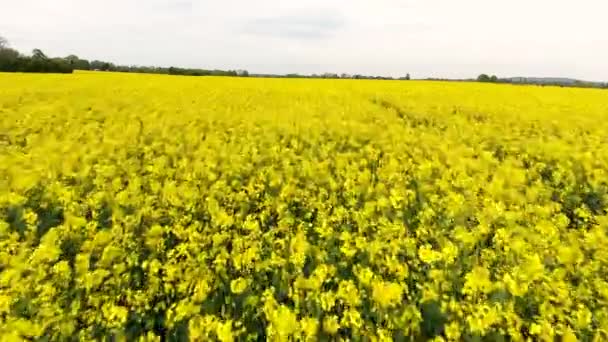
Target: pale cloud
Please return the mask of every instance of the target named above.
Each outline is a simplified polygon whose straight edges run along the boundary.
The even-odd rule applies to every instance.
[[[501,76],[523,75],[538,76],[566,76],[594,80],[608,80],[608,37],[605,33],[605,15],[608,11],[608,3],[604,0],[521,0],[499,1],[477,0],[426,0],[422,1],[394,0],[364,1],[360,0],[258,1],[231,0],[213,1],[179,0],[107,0],[103,2],[83,0],[0,0],[0,33],[10,40],[14,46],[25,51],[40,47],[50,55],[66,55],[72,53],[91,59],[105,59],[124,64],[169,65],[209,68],[244,68],[254,72],[299,73],[341,72],[401,76],[408,72],[417,77],[473,77],[482,72],[495,73]]]
[[[241,29],[241,33],[254,36],[266,36],[297,40],[304,39],[318,40],[330,37],[345,24],[339,15],[324,12],[312,13],[304,12],[299,13],[252,19],[245,22]]]

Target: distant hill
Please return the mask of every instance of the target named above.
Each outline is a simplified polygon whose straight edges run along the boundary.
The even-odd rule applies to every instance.
[[[587,81],[569,78],[557,77],[512,77],[500,79],[510,83],[534,84],[559,85],[570,86],[581,85],[585,85],[595,87],[602,87],[605,83],[597,82]]]

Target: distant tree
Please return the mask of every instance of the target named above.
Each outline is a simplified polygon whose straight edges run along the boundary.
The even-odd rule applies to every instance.
[[[18,67],[19,52],[16,50],[10,48],[9,45],[8,40],[1,36],[0,37],[0,71],[15,71]]]
[[[322,78],[326,78],[333,79],[339,78],[338,74],[334,73],[323,73],[325,74],[321,75]]]
[[[5,47],[5,48],[0,49],[0,71],[11,72],[17,71],[19,60],[20,55],[16,50]]]
[[[480,82],[490,82],[491,80],[490,76],[489,76],[486,74],[481,74],[477,77],[477,81]]]
[[[69,55],[66,57],[65,58],[66,61],[71,64],[75,64],[79,59],[79,57],[75,55],[71,54],[73,55]]]
[[[2,48],[4,49],[0,49],[0,58],[1,58],[5,60],[13,60],[17,59],[20,55],[18,51],[10,48]]]
[[[17,50],[9,48],[8,41],[4,38],[0,36],[0,71],[9,72],[20,72],[61,73],[70,73],[74,70],[64,58],[56,58],[50,59],[39,49],[33,49],[31,57],[21,55]]]
[[[405,77],[405,80],[410,80],[411,78],[410,79],[410,75],[408,72]]]
[[[103,66],[103,62],[98,60],[94,60],[90,62],[90,68],[93,70],[101,70],[102,66]]]
[[[115,67],[112,63],[96,60],[90,62],[90,69],[93,70],[112,71],[116,68]]]
[[[490,78],[490,82],[496,83],[498,80],[497,76],[496,75],[492,75]]]
[[[74,69],[83,70],[90,70],[90,64],[88,60],[84,59],[79,59],[74,65]]]
[[[49,58],[39,49],[33,49],[32,52],[32,57],[33,59],[42,60],[46,60]]]
[[[92,60],[91,62],[90,60],[90,70],[99,70],[99,64],[96,62],[100,62],[96,60]]]
[[[1,36],[0,37],[0,49],[5,49],[9,47],[8,40],[5,38]]]
[[[64,58],[67,63],[73,67],[73,69],[82,70],[89,70],[90,68],[90,64],[88,60],[82,59],[75,55],[70,55]]]

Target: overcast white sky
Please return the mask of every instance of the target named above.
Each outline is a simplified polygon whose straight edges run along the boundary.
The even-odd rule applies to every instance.
[[[500,76],[559,76],[608,81],[608,0],[417,0],[273,0],[219,0],[214,1],[176,0],[0,0],[0,34],[9,40],[12,46],[22,51],[40,48],[50,56],[65,56],[72,53],[84,58],[106,60],[121,64],[130,64],[228,69],[246,69],[252,72],[277,73],[316,73],[329,72],[400,76],[411,73],[413,77],[474,77],[481,72],[494,73]]]

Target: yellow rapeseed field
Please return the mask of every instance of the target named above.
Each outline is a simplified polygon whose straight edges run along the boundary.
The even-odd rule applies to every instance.
[[[187,77],[80,72],[72,75],[0,74],[0,340],[146,340],[234,341],[341,340],[369,341],[434,339],[438,341],[607,340],[608,324],[608,91],[468,83]]]

